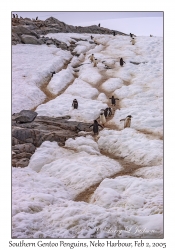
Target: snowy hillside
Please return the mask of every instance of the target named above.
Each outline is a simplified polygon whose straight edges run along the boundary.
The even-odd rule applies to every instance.
[[[101,108],[112,107],[114,115],[108,117],[103,129],[100,128],[99,136],[94,136],[93,132],[80,132],[76,139],[68,139],[63,147],[54,142],[45,141],[33,154],[27,167],[23,168],[12,168],[12,236],[18,238],[163,238],[163,37],[135,37],[136,44],[132,45],[129,36],[118,36],[92,34],[97,44],[91,44],[91,34],[56,33],[46,35],[66,43],[69,47],[72,41],[77,44],[75,51],[79,56],[74,56],[68,51],[57,48],[53,45],[35,45],[19,44],[12,47],[12,112],[16,113],[24,109],[35,109],[39,116],[59,117],[67,115],[72,116],[70,120],[91,123],[99,117]],[[125,128],[122,120],[129,115],[132,116],[130,128]],[[116,106],[111,106],[110,99],[112,95],[119,99]],[[72,108],[72,100],[77,98],[79,105],[77,110]],[[92,53],[97,60],[97,67],[88,59]],[[119,61],[121,56],[126,63],[121,67]],[[49,101],[45,102],[48,93],[52,96]],[[88,41],[77,41],[73,38],[81,38]],[[51,77],[53,70],[56,74]]]

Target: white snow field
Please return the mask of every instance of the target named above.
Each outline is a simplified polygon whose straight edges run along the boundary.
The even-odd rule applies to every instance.
[[[71,41],[77,42],[74,38],[81,38],[88,41],[79,41],[75,50],[80,56],[72,56],[70,52],[64,51],[53,46],[49,47],[45,45],[14,45],[12,51],[12,112],[18,112],[23,109],[31,109],[37,106],[36,111],[40,116],[56,117],[70,115],[72,120],[91,123],[98,118],[101,110],[111,105],[109,98],[113,95],[118,101],[119,108],[113,107],[113,114],[107,121],[96,137],[92,132],[80,132],[76,139],[68,139],[63,147],[54,142],[45,141],[33,154],[27,168],[12,168],[12,235],[16,238],[163,238],[163,37],[136,36],[136,45],[131,44],[129,36],[92,34],[95,40],[99,45],[89,44],[91,34],[58,33],[45,35],[66,42],[69,47]],[[42,104],[46,96],[39,88],[46,83],[49,91],[55,95],[54,99]],[[122,120],[129,115],[132,115],[130,128],[124,128]],[[93,53],[98,62],[97,67],[93,67],[88,57]],[[72,109],[72,99],[78,99],[78,109]],[[86,194],[88,198],[83,201],[77,198]],[[125,62],[122,68],[119,63],[121,56]],[[52,79],[50,71],[57,71]],[[75,73],[75,68],[80,71]]]

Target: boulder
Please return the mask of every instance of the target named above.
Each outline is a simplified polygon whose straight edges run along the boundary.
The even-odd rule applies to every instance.
[[[21,35],[21,41],[26,44],[32,44],[39,45],[43,44],[43,40],[42,42],[41,40],[36,38],[36,37],[28,35]]]
[[[20,160],[16,162],[16,167],[22,167],[20,168],[27,167],[29,163],[29,159],[27,158],[24,158],[20,159]]]
[[[16,116],[14,120],[18,123],[21,123],[32,122],[35,118],[37,116],[37,112],[36,112],[29,110],[22,110],[19,114],[18,112],[17,118]]]
[[[29,29],[24,26],[20,25],[16,26],[12,26],[12,32],[13,32],[19,35],[28,35],[33,36],[37,38],[41,38],[40,37],[35,31]]]

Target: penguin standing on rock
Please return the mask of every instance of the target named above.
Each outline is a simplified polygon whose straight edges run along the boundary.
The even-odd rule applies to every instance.
[[[103,128],[99,123],[98,125],[97,119],[96,121],[95,119],[93,124],[89,126],[89,128],[93,126],[93,130],[95,136],[96,133],[97,135],[99,130],[98,127],[99,125],[102,129]]]
[[[98,27],[100,27],[100,23],[99,22]]]
[[[15,18],[15,14],[13,14],[13,18]]]
[[[38,20],[38,16],[37,15],[36,20]]]
[[[120,66],[124,66],[123,65],[125,62],[122,57],[121,59],[120,57]]]
[[[116,104],[116,100],[120,100],[118,98],[114,98],[114,96],[111,97],[113,98],[108,98],[112,100],[111,101],[112,106],[115,106]]]
[[[72,105],[74,109],[78,109],[78,101],[75,99],[74,98]]]
[[[113,36],[115,36],[116,35],[114,30],[113,32]]]
[[[18,18],[18,15],[16,13],[16,18]]]
[[[130,35],[131,39],[133,36],[133,34],[131,32]]]
[[[119,120],[122,121],[124,121],[124,128],[130,127],[131,123],[131,119],[132,117],[133,116],[129,115],[124,119]]]

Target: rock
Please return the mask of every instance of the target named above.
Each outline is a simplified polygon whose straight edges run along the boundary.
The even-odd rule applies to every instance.
[[[26,167],[27,167],[29,163],[29,159],[28,158],[24,158],[22,159],[18,161],[17,161],[15,165],[17,166],[15,167],[23,167],[21,168]]]
[[[38,34],[35,32],[29,29],[24,26],[20,25],[16,26],[12,26],[12,32],[13,32],[19,35],[25,35],[23,34],[33,36],[37,38],[40,38]]]
[[[33,36],[25,35],[21,35],[21,41],[26,44],[31,44],[40,45],[44,43],[42,42],[40,42],[42,41]]]
[[[31,143],[27,143],[23,144],[18,144],[14,146],[12,146],[12,149],[15,154],[18,153],[26,152],[28,153],[32,153],[32,155],[35,151],[36,147]]]
[[[34,120],[37,115],[37,112],[36,112],[29,110],[22,110],[17,117],[16,116],[14,120],[18,123],[19,122],[23,123],[30,122],[32,122]]]

